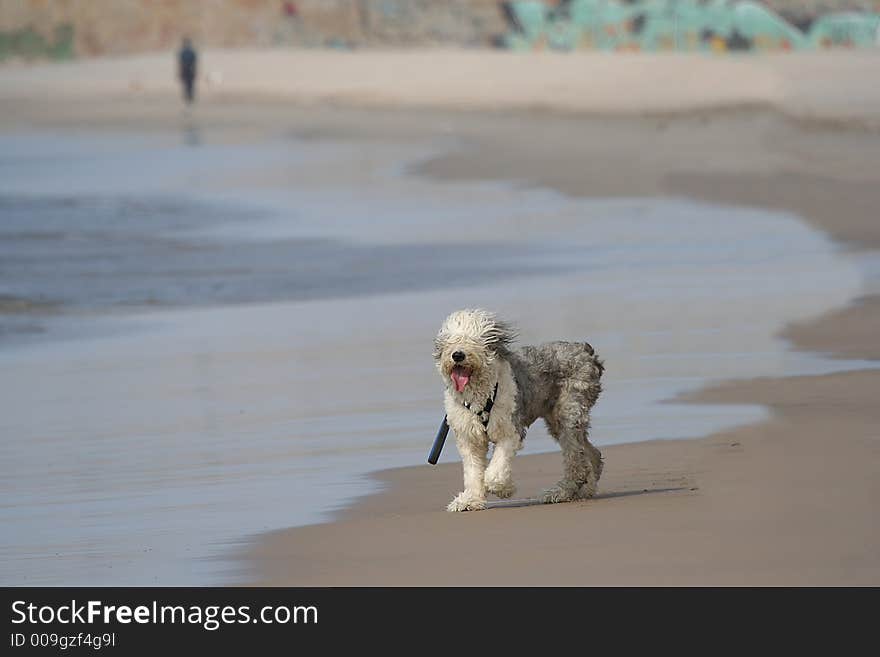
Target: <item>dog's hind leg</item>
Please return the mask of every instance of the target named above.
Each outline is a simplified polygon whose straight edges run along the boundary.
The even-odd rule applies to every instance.
[[[581,485],[578,494],[578,498],[591,498],[596,494],[598,486],[598,481],[601,476],[603,469],[603,462],[601,453],[585,436],[585,448],[587,460],[589,464],[589,471],[586,482]]]
[[[556,485],[542,492],[540,500],[545,503],[556,503],[591,497],[596,493],[598,480],[602,472],[602,460],[600,451],[588,441],[589,423],[589,409],[581,396],[577,394],[563,393],[551,413],[545,418],[550,432],[560,445],[563,458],[563,476]]]

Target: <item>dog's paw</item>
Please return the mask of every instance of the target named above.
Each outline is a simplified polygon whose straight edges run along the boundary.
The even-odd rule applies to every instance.
[[[577,499],[589,499],[594,497],[598,489],[597,478],[592,474],[588,476],[587,482],[581,485],[577,493]]]
[[[487,491],[502,499],[507,499],[513,496],[516,491],[516,487],[511,480],[497,481],[492,481],[486,480]]]
[[[577,498],[580,486],[574,486],[561,482],[555,486],[544,490],[539,497],[541,503],[548,504],[568,502]]]
[[[486,508],[486,502],[484,498],[480,498],[464,492],[462,492],[451,501],[447,507],[447,511],[452,512],[458,512],[482,510]]]

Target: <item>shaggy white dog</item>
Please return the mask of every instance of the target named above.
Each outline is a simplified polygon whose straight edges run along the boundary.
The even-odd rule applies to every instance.
[[[433,357],[446,387],[444,400],[448,423],[455,435],[456,443],[463,462],[464,488],[448,505],[449,512],[485,509],[487,491],[501,498],[510,498],[515,491],[512,475],[512,459],[521,447],[528,427],[539,417],[544,419],[550,433],[560,444],[563,457],[563,476],[557,484],[542,493],[541,502],[552,503],[591,497],[595,494],[602,467],[601,453],[588,441],[589,413],[601,391],[600,380],[604,367],[588,343],[554,342],[517,349],[511,347],[516,334],[509,325],[482,308],[453,312],[444,322],[435,340]],[[495,444],[491,459],[487,464],[489,443]]]

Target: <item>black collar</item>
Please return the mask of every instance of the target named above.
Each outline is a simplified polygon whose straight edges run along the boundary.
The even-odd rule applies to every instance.
[[[465,402],[463,405],[477,415],[481,420],[484,427],[488,427],[488,424],[491,410],[494,405],[494,402],[497,396],[498,388],[498,384],[496,381],[492,397],[488,398],[482,410],[479,411],[472,409],[469,402]]]

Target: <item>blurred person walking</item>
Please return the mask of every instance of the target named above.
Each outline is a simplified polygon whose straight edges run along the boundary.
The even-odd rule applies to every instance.
[[[184,38],[178,55],[179,69],[179,76],[183,86],[184,98],[188,105],[194,101],[195,89],[195,82],[197,71],[197,54],[189,38]]]

